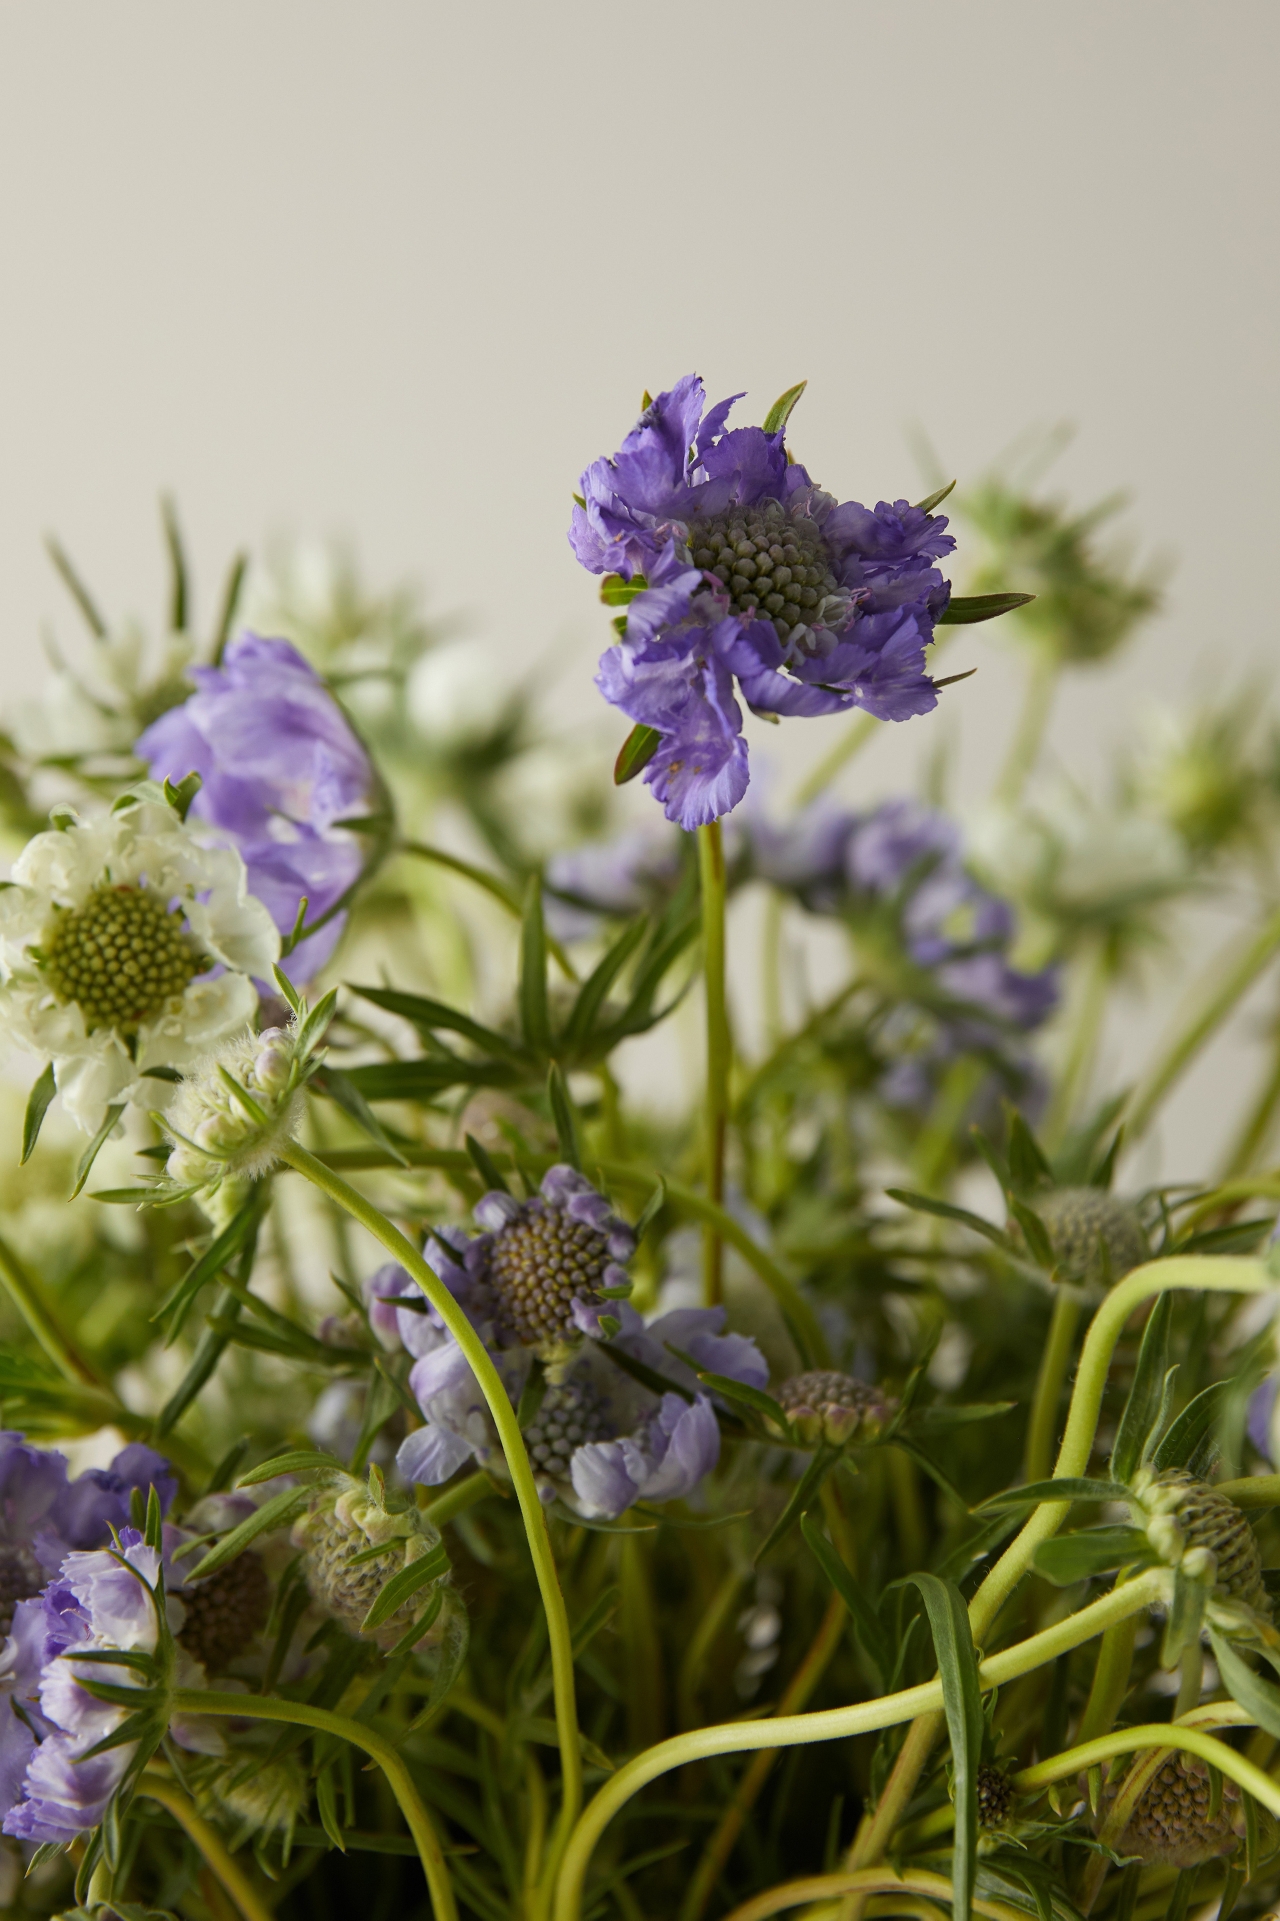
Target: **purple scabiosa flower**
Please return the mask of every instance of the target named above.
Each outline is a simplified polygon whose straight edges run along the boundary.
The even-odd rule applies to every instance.
[[[776,715],[818,715],[861,707],[883,719],[900,720],[932,709],[937,699],[923,659],[951,590],[934,563],[954,548],[946,521],[900,501],[870,510],[856,502],[836,503],[786,453],[783,430],[725,429],[735,397],[706,410],[702,381],[691,374],[651,402],[615,456],[596,461],[583,476],[568,540],[583,567],[643,587],[628,609],[620,641],[602,657],[597,683],[608,701],[663,737],[643,776],[672,819],[689,830],[731,811],[746,791],[749,776],[736,689],[754,711]]]
[[[129,1708],[99,1700],[80,1684],[89,1680],[138,1689],[139,1707],[154,1700],[154,1691],[134,1666],[75,1662],[75,1656],[119,1649],[157,1658],[157,1673],[166,1663],[159,1609],[172,1607],[171,1627],[182,1623],[181,1603],[163,1601],[161,1550],[146,1546],[136,1528],[123,1529],[118,1548],[69,1553],[40,1599],[22,1602],[14,1632],[15,1666],[28,1693],[24,1705],[41,1738],[33,1744],[22,1782],[22,1798],[8,1809],[3,1831],[26,1841],[64,1843],[101,1822],[111,1799],[128,1774],[140,1744],[130,1741],[95,1752],[127,1720]],[[178,1744],[204,1752],[221,1752],[221,1739],[212,1728],[179,1716],[168,1725]],[[201,1670],[169,1641],[175,1677],[183,1686],[199,1681]]]
[[[192,669],[197,692],[146,729],[135,748],[155,779],[179,781],[193,769],[203,781],[190,814],[242,854],[251,892],[266,905],[282,935],[293,931],[301,898],[308,898],[307,919],[313,921],[333,907],[360,875],[364,856],[358,839],[338,825],[372,811],[375,779],[368,756],[326,684],[289,642],[246,634],[229,645],[220,666]],[[291,978],[305,982],[328,960],[346,918],[340,914],[298,946],[285,963]]]
[[[724,1308],[675,1310],[647,1325],[628,1303],[612,1303],[613,1346],[673,1384],[663,1395],[636,1381],[609,1358],[597,1317],[593,1338],[548,1375],[545,1393],[523,1433],[544,1500],[559,1499],[586,1518],[614,1518],[637,1500],[662,1501],[686,1497],[718,1462],[719,1430],[712,1401],[673,1347],[689,1354],[702,1367],[762,1388],[768,1380],[767,1364],[752,1340],[723,1332]],[[469,1459],[498,1467],[502,1459],[489,1410],[466,1358],[448,1334],[415,1363],[409,1382],[426,1420],[401,1446],[396,1462],[405,1479],[433,1485],[447,1479]],[[518,1405],[535,1360],[530,1348],[495,1350],[494,1357],[513,1405]]]

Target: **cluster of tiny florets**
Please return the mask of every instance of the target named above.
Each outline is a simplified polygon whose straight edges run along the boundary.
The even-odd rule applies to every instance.
[[[88,1031],[107,1026],[123,1033],[135,1032],[141,1023],[161,1012],[171,999],[182,996],[193,977],[210,965],[186,931],[181,910],[172,910],[147,887],[106,884],[93,889],[82,908],[55,908],[40,948],[31,952],[57,999],[80,1006]]]
[[[529,1347],[575,1339],[579,1331],[573,1317],[573,1301],[596,1301],[610,1257],[607,1235],[538,1196],[525,1203],[518,1217],[496,1232],[488,1258],[487,1278],[494,1295],[496,1314],[504,1333]]]
[[[177,1142],[166,1166],[170,1179],[185,1185],[199,1186],[234,1175],[246,1179],[257,1179],[275,1163],[280,1146],[293,1132],[300,1103],[293,1031],[273,1028],[232,1042],[199,1067],[183,1084],[167,1120]],[[239,1102],[223,1073],[242,1088],[254,1106]]]
[[[1045,1227],[1061,1278],[1074,1282],[1116,1281],[1149,1258],[1148,1242],[1140,1220],[1130,1204],[1098,1187],[1065,1187],[1032,1197],[1031,1205]]]
[[[837,1370],[809,1370],[787,1379],[778,1390],[777,1400],[790,1419],[793,1429],[811,1443],[822,1439],[833,1445],[842,1445],[856,1434],[870,1439],[881,1429],[887,1413],[887,1401],[879,1389]]]
[[[745,619],[770,619],[780,638],[787,640],[795,627],[815,624],[828,597],[840,593],[829,551],[818,527],[810,520],[792,517],[777,501],[771,501],[697,521],[690,528],[688,544],[695,565],[717,580],[728,594],[735,614]]]
[[[1000,1766],[983,1762],[977,1769],[977,1797],[979,1826],[984,1829],[995,1829],[1005,1825],[1014,1803],[1015,1795],[1008,1774]]]
[[[1233,1599],[1241,1601],[1255,1611],[1269,1617],[1272,1608],[1262,1576],[1261,1557],[1257,1539],[1245,1514],[1227,1497],[1182,1469],[1169,1469],[1135,1482],[1135,1490],[1147,1517],[1147,1534],[1162,1558],[1176,1567],[1190,1554],[1212,1554],[1214,1562],[1214,1585]]]
[[[204,1579],[180,1591],[185,1620],[176,1638],[209,1675],[221,1674],[236,1656],[243,1654],[266,1623],[270,1604],[270,1583],[261,1557],[249,1550]]]
[[[1207,1766],[1197,1757],[1180,1752],[1167,1759],[1140,1798],[1119,1845],[1123,1854],[1181,1869],[1192,1868],[1236,1847],[1243,1824],[1237,1786],[1224,1779],[1221,1803],[1216,1813],[1211,1813],[1211,1786]]]
[[[611,1438],[614,1430],[601,1407],[598,1395],[587,1381],[571,1380],[561,1385],[548,1387],[535,1418],[524,1430],[526,1446],[536,1474],[556,1480],[568,1480],[573,1453],[579,1446]]]

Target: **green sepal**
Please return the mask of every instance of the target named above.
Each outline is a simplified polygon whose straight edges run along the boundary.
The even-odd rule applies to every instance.
[[[187,1575],[188,1582],[194,1582],[211,1574],[235,1559],[261,1534],[284,1525],[302,1511],[310,1499],[310,1489],[291,1488],[284,1490],[269,1500],[251,1516],[229,1532]]]
[[[1177,1666],[1185,1650],[1198,1645],[1204,1620],[1205,1610],[1212,1586],[1212,1574],[1207,1580],[1190,1577],[1180,1566],[1173,1571],[1172,1596],[1165,1625],[1160,1656],[1161,1666],[1167,1670]]]
[[[509,1184],[483,1145],[469,1132],[464,1135],[464,1147],[487,1191],[495,1191],[510,1195],[511,1191]]]
[[[773,404],[766,415],[761,430],[768,435],[773,435],[785,429],[791,414],[807,387],[807,380],[802,380],[785,391]]]
[[[1040,1544],[1033,1557],[1034,1569],[1053,1585],[1063,1587],[1133,1562],[1152,1563],[1155,1559],[1144,1530],[1121,1525],[1101,1527],[1055,1538]]]
[[[1028,1250],[1036,1265],[1048,1272],[1052,1272],[1058,1263],[1046,1227],[1038,1214],[1015,1194],[1010,1194],[1008,1202],[1010,1213],[1017,1222],[1026,1241]]]
[[[953,597],[934,624],[973,624],[990,620],[1027,605],[1037,597],[1033,594],[1007,592],[964,597]]]
[[[387,1581],[370,1607],[361,1624],[361,1631],[367,1633],[375,1629],[397,1612],[401,1605],[421,1588],[446,1573],[450,1566],[447,1551],[439,1544],[398,1572]]]
[[[163,783],[163,792],[170,806],[178,815],[181,820],[185,822],[192,803],[203,785],[202,777],[193,769],[176,784],[166,777]]]
[[[954,479],[950,482],[945,484],[915,504],[915,510],[930,515],[950,494],[954,489],[957,483]]]
[[[599,595],[601,602],[608,607],[626,607],[649,587],[644,574],[635,574],[629,582],[616,573],[604,575],[601,581]]]
[[[613,780],[616,787],[626,784],[639,775],[652,759],[663,739],[660,731],[646,725],[637,723],[625,740],[615,760]]]
[[[633,1231],[638,1249],[649,1230],[666,1202],[666,1183],[663,1177],[659,1175],[656,1187],[633,1225]]]
[[[22,1141],[21,1164],[26,1164],[34,1150],[48,1109],[57,1091],[54,1066],[51,1060],[45,1067],[31,1088],[25,1112]]]
[[[81,1193],[99,1153],[112,1133],[124,1110],[124,1104],[108,1105],[103,1123],[82,1156],[77,1167],[74,1184],[69,1198],[74,1200]]]
[[[1216,1454],[1216,1430],[1219,1416],[1231,1388],[1231,1382],[1218,1382],[1207,1388],[1194,1398],[1170,1426],[1155,1449],[1150,1464],[1158,1471],[1174,1468],[1182,1468],[1202,1480],[1211,1468]]]

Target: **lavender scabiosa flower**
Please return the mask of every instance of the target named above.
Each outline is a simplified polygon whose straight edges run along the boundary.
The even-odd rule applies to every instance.
[[[282,935],[292,931],[304,895],[310,923],[332,909],[358,878],[364,861],[359,840],[339,824],[372,812],[375,778],[367,754],[324,682],[289,642],[246,634],[229,645],[220,666],[192,669],[196,692],[149,727],[135,745],[156,779],[180,780],[193,770],[204,782],[191,807],[191,816],[243,855],[252,893],[265,903]],[[307,980],[328,961],[346,918],[337,914],[289,955],[286,969],[295,980]]]
[[[945,520],[901,501],[869,509],[853,501],[837,505],[786,452],[783,429],[725,429],[736,396],[707,410],[702,380],[690,374],[650,403],[616,455],[596,461],[583,475],[568,540],[583,567],[640,587],[625,616],[620,640],[602,659],[596,684],[610,703],[663,737],[643,776],[672,819],[689,830],[729,812],[743,797],[750,777],[735,688],[754,711],[776,715],[819,715],[860,707],[883,719],[900,720],[932,709],[937,699],[923,659],[951,590],[934,564],[955,546]]]

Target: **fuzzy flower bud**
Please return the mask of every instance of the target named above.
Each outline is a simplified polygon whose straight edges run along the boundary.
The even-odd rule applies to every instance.
[[[1140,1798],[1119,1844],[1120,1853],[1185,1871],[1232,1850],[1245,1830],[1238,1785],[1224,1778],[1220,1806],[1211,1813],[1212,1794],[1208,1768],[1200,1758],[1180,1752],[1169,1757]],[[1108,1789],[1100,1814],[1115,1800],[1115,1790]]]
[[[1066,1187],[1032,1197],[1032,1206],[1045,1227],[1061,1279],[1075,1283],[1114,1282],[1150,1257],[1145,1231],[1132,1205],[1098,1187]],[[1010,1234],[1020,1241],[1022,1233],[1015,1222],[1010,1225]]]
[[[419,1560],[442,1549],[439,1533],[414,1506],[393,1512],[378,1503],[364,1484],[343,1476],[343,1482],[318,1489],[306,1513],[294,1524],[293,1544],[303,1549],[307,1586],[314,1602],[353,1635],[369,1637],[385,1650],[394,1647],[428,1608],[433,1595],[449,1578],[448,1563],[440,1552],[441,1571],[436,1579],[418,1588],[391,1616],[372,1629],[365,1629],[365,1620],[388,1581]],[[418,1646],[431,1646],[441,1630],[439,1626],[426,1629]]]
[[[310,1795],[307,1779],[299,1765],[289,1758],[263,1764],[256,1756],[250,1764],[239,1762],[220,1767],[211,1784],[213,1797],[224,1812],[240,1823],[243,1832],[268,1832],[292,1829],[307,1807]]]
[[[813,1446],[822,1441],[839,1448],[854,1438],[870,1442],[881,1430],[889,1413],[887,1400],[879,1389],[836,1370],[810,1370],[789,1378],[778,1391],[777,1398],[799,1436]]]
[[[1246,1515],[1226,1497],[1180,1468],[1154,1472],[1144,1469],[1134,1484],[1135,1501],[1144,1514],[1148,1539],[1163,1560],[1197,1581],[1212,1578],[1218,1590],[1269,1619],[1272,1607],[1263,1581],[1259,1546]]]

